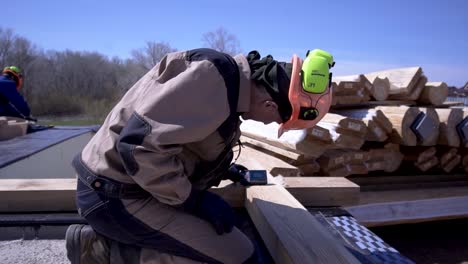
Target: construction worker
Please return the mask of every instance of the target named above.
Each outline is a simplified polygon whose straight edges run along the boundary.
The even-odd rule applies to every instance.
[[[24,119],[30,119],[30,109],[27,103],[19,92],[23,82],[23,76],[19,67],[13,66],[5,67],[0,78],[0,116],[5,116],[16,117]]]
[[[74,263],[256,263],[254,245],[235,225],[235,215],[229,205],[219,196],[206,190],[211,187],[218,185],[222,179],[240,180],[239,166],[232,164],[233,148],[240,136],[240,117],[267,123],[276,122],[281,124],[280,134],[286,130],[314,126],[330,107],[330,94],[328,69],[334,59],[327,53],[323,52],[327,67],[326,74],[320,74],[328,83],[316,93],[302,89],[300,71],[307,72],[299,58],[295,57],[291,63],[279,63],[269,56],[263,58],[255,51],[234,57],[209,49],[197,49],[183,52],[169,53],[152,69],[132,87],[110,113],[97,133],[72,163],[78,175],[77,204],[80,215],[86,219],[89,225],[71,225],[66,234],[68,258]]]

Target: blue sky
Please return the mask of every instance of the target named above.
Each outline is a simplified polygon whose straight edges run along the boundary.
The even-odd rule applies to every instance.
[[[203,34],[222,26],[237,37],[244,53],[256,48],[263,55],[271,54],[279,60],[289,60],[293,52],[303,57],[308,49],[320,48],[332,52],[337,62],[334,72],[339,75],[354,74],[396,67],[420,65],[431,81],[445,81],[450,85],[462,86],[468,79],[468,1],[460,0],[411,0],[313,1],[254,1],[230,1],[186,0],[154,1],[86,0],[78,1],[22,0],[9,2],[2,5],[0,27],[13,29],[17,34],[26,37],[43,49],[97,51],[110,56],[128,57],[132,49],[144,47],[145,41],[163,41],[180,50],[201,47]]]

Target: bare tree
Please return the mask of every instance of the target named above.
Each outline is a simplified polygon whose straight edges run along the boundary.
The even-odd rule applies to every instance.
[[[204,46],[210,48],[214,49],[218,51],[226,53],[231,55],[235,55],[241,53],[239,41],[235,35],[231,34],[224,28],[220,27],[214,31],[210,32],[204,34],[202,40],[204,42]]]
[[[0,66],[2,67],[6,66],[8,58],[10,54],[13,44],[15,36],[12,30],[10,29],[4,29],[0,27]]]
[[[143,68],[146,72],[152,68],[168,53],[176,51],[176,49],[172,48],[168,43],[162,42],[155,42],[147,41],[145,47],[140,49],[134,50],[131,53],[134,61]]]

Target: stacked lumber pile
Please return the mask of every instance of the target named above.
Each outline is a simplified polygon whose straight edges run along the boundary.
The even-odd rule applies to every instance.
[[[358,104],[364,102],[370,101],[370,93],[373,87],[371,82],[363,75],[357,75],[355,76],[344,76],[333,78],[332,87],[333,94],[332,99],[333,97],[332,105],[353,104]]]
[[[10,117],[0,117],[0,141],[7,140],[11,139],[16,137],[25,135],[27,132],[28,123],[26,120]]]
[[[468,109],[454,108],[444,104],[448,91],[447,84],[443,82],[429,82],[421,67],[410,67],[350,76],[334,77],[333,82],[333,106],[329,113],[313,128],[304,130],[287,132],[280,139],[276,138],[278,125],[272,124],[267,126],[251,121],[245,121],[241,127],[244,141],[250,145],[276,156],[297,167],[299,175],[341,176],[360,175],[379,173],[436,173],[443,174],[464,172],[468,171]]]

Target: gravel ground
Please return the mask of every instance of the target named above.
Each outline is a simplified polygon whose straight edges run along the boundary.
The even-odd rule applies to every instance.
[[[11,241],[0,241],[0,264],[61,264],[70,263],[66,257],[65,240],[15,240]]]
[[[432,223],[424,223],[375,228],[371,228],[371,230],[400,252],[400,253],[418,263],[436,263],[457,264],[464,263],[468,264],[468,219],[458,220],[444,221]],[[70,263],[66,257],[65,240],[38,240],[22,240],[0,241],[0,264],[53,264]]]

